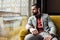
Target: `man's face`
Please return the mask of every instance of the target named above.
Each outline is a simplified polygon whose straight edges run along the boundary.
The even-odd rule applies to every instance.
[[[31,7],[33,15],[37,15],[38,11],[38,9],[34,6],[32,6],[32,9]]]

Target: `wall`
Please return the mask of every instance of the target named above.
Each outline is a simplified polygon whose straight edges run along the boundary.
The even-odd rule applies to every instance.
[[[54,12],[59,13],[60,11],[60,0],[47,0],[47,12]]]

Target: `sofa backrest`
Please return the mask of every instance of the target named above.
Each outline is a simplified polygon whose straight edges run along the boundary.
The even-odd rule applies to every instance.
[[[53,22],[54,23],[56,27],[56,31],[57,35],[59,35],[60,37],[60,15],[51,15],[50,17]]]

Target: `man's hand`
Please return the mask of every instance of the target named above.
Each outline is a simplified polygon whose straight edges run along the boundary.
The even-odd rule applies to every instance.
[[[38,33],[38,30],[34,28],[30,28],[30,32],[35,35],[39,34]]]
[[[53,38],[51,37],[53,36],[49,35],[45,37],[44,40],[51,40]]]

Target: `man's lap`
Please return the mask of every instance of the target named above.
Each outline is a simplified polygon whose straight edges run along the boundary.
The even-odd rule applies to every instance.
[[[46,32],[42,32],[37,35],[29,34],[25,36],[25,39],[28,39],[26,38],[36,40],[40,39],[44,39],[43,38],[49,35],[50,34]]]
[[[44,38],[42,36],[38,35],[29,34],[25,36],[25,40],[28,40],[26,39],[31,40],[29,39],[33,40],[37,40],[41,39],[42,40]]]

